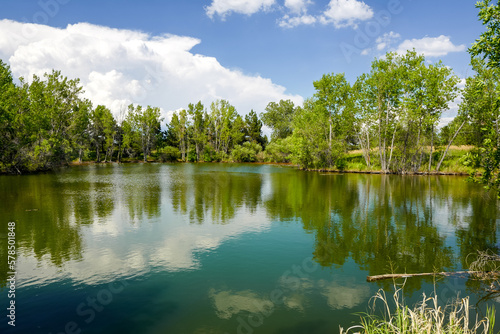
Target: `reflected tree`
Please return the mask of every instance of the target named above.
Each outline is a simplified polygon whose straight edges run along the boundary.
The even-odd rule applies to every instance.
[[[258,204],[262,202],[261,193],[263,180],[262,179],[263,175],[258,173],[236,172],[231,172],[231,170],[224,169],[224,171],[204,170],[204,166],[195,166],[185,165],[182,169],[177,171],[180,177],[172,176],[172,181],[170,185],[170,190],[173,207],[175,211],[189,216],[191,223],[203,224],[206,220],[215,223],[225,224],[235,217],[236,213],[243,207],[251,213],[254,213]]]

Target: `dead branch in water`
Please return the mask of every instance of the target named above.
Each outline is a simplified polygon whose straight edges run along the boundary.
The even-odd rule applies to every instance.
[[[406,278],[422,276],[433,276],[438,275],[443,276],[462,275],[460,274],[475,275],[483,275],[487,274],[489,275],[500,276],[500,272],[473,271],[458,271],[456,272],[439,272],[425,273],[403,274],[389,274],[370,276],[367,277],[367,281],[370,282],[381,280],[389,279]]]

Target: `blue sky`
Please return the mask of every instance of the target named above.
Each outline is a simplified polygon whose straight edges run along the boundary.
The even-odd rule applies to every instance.
[[[288,97],[298,103],[315,93],[312,83],[326,73],[344,72],[351,83],[362,73],[369,71],[371,61],[389,51],[401,51],[414,47],[431,62],[442,61],[453,69],[461,79],[470,74],[468,48],[484,29],[477,17],[476,1],[438,0],[212,0],[168,1],[152,0],[137,1],[81,0],[9,0],[3,2],[0,17],[0,58],[10,64],[14,75],[29,78],[34,74],[40,75],[51,68],[61,69],[64,75],[80,78],[89,98],[95,102],[108,105],[116,114],[127,103],[150,104],[161,107],[167,118],[170,113],[200,99],[206,104],[218,98],[229,99],[242,115],[253,109],[261,113],[268,102]]]

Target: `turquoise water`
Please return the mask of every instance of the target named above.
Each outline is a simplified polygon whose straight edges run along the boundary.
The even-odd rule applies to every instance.
[[[1,302],[5,305],[1,333],[332,333],[357,323],[359,312],[367,312],[370,299],[381,287],[391,292],[392,282],[367,283],[366,276],[394,272],[453,271],[468,267],[469,255],[477,250],[498,249],[499,203],[482,188],[459,177],[434,177],[311,173],[281,166],[246,164],[132,164],[76,167],[49,174],[0,177],[1,257]],[[437,280],[429,277],[408,279],[404,292],[409,302],[419,299],[422,292],[436,292],[442,301],[471,293],[474,305],[483,295],[477,282],[458,277]],[[17,269],[16,286],[16,328],[8,325],[7,252],[7,222],[16,222]],[[488,304],[497,304],[495,299],[477,304],[480,315]]]

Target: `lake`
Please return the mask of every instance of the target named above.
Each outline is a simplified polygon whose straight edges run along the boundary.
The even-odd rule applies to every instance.
[[[410,176],[343,174],[325,174],[301,171],[291,167],[253,164],[117,164],[74,167],[47,174],[0,177],[0,216],[2,220],[0,235],[2,321],[0,327],[1,333],[219,333],[223,334],[242,333],[338,333],[339,326],[348,327],[359,321],[358,312],[368,312],[371,297],[381,288],[392,291],[392,281],[366,282],[367,275],[461,270],[468,267],[469,255],[477,250],[498,249],[500,214],[497,200],[480,186],[455,176]],[[471,305],[475,305],[482,296],[477,282],[463,277],[439,278],[408,278],[404,290],[409,303],[420,299],[422,292],[430,294],[435,290],[441,300],[472,294]],[[16,297],[16,327],[8,326],[7,248],[8,222],[15,222],[17,257]],[[477,303],[479,313],[483,314],[486,306],[500,300]]]

